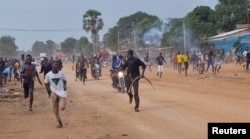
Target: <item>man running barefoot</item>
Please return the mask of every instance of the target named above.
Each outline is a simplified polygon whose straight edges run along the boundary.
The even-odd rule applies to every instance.
[[[29,97],[30,97],[29,111],[32,111],[33,100],[34,84],[34,76],[36,76],[40,84],[42,85],[42,82],[41,82],[37,72],[36,69],[35,65],[34,65],[30,62],[32,62],[32,57],[31,55],[27,55],[26,58],[26,60],[24,64],[22,69],[24,70],[22,71],[21,72],[21,76],[23,79],[24,96],[25,99]]]
[[[63,126],[59,113],[59,104],[61,100],[63,104],[61,110],[64,110],[66,107],[66,98],[67,94],[66,89],[66,78],[64,73],[63,72],[59,70],[60,64],[56,61],[55,60],[52,64],[52,71],[46,74],[45,79],[45,84],[48,91],[48,93],[52,95],[53,103],[53,110],[55,114],[56,118],[58,122],[58,128],[62,128]]]

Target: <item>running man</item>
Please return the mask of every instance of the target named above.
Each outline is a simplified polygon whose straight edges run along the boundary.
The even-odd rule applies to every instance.
[[[152,71],[151,68],[151,64],[149,56],[149,53],[147,51],[145,58],[144,56],[144,61],[148,67],[150,71]]]
[[[140,101],[139,94],[138,89],[139,91],[139,80],[140,79],[134,80],[138,77],[142,78],[144,77],[144,73],[146,68],[146,64],[139,59],[135,57],[134,56],[134,51],[132,50],[128,50],[127,55],[127,59],[125,63],[121,68],[123,70],[127,69],[126,81],[127,91],[129,98],[129,102],[131,105],[132,101],[132,100],[134,96],[135,104],[135,108],[134,106],[135,112],[139,112],[139,107]],[[133,96],[132,92],[129,89],[131,85],[133,86],[134,94]],[[140,65],[142,68],[142,72],[140,75],[140,68],[139,70]],[[135,80],[134,83],[132,85],[132,81]]]
[[[193,71],[195,71],[197,65],[198,59],[198,55],[197,57],[196,53],[195,51],[191,57],[190,63],[192,63],[193,67]]]
[[[217,73],[218,75],[220,68],[221,70],[222,58],[222,57],[220,53],[219,54],[219,50],[218,50],[215,56],[215,61],[214,66],[215,64],[215,75]]]
[[[157,77],[159,74],[160,79],[162,77],[163,67],[163,62],[165,62],[166,64],[166,62],[163,56],[162,57],[162,53],[160,51],[158,58],[157,56],[156,60],[158,64],[158,68]]]
[[[33,100],[34,84],[34,76],[36,76],[38,80],[38,81],[42,86],[42,83],[38,75],[38,71],[37,73],[36,68],[31,62],[32,62],[32,57],[31,55],[27,55],[26,57],[26,61],[23,66],[23,71],[21,71],[21,77],[25,80],[23,80],[24,96],[25,99],[29,97],[30,97],[29,110],[30,111],[32,111]]]
[[[209,74],[207,73],[208,71],[211,64],[212,71],[212,74],[214,74],[214,54],[212,50],[210,50],[207,55],[208,56],[207,65],[206,74]]]
[[[188,52],[187,52],[183,54],[182,57],[184,65],[185,76],[187,76],[187,72],[189,65],[190,58]]]
[[[182,54],[178,51],[177,56],[177,65],[178,63],[177,67],[179,74],[181,74],[182,66],[182,62],[183,62],[182,58]]]
[[[65,110],[66,106],[66,98],[67,94],[66,90],[66,79],[65,75],[60,69],[60,64],[58,61],[54,61],[52,64],[52,70],[48,73],[47,73],[45,77],[45,82],[46,88],[48,91],[50,97],[51,92],[52,94],[53,106],[53,110],[54,112],[58,123],[57,128],[62,128],[63,126],[59,113],[59,104],[61,100],[63,105],[62,104],[61,110]]]

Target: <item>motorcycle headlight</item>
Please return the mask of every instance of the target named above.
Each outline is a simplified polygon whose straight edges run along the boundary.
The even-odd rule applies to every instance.
[[[118,77],[123,77],[123,75],[124,77],[123,72],[119,71],[121,72],[118,72]]]

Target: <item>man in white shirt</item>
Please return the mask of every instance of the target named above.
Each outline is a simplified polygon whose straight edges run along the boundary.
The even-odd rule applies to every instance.
[[[46,88],[48,92],[50,98],[50,95],[52,95],[53,103],[53,110],[55,114],[56,118],[58,122],[58,128],[62,128],[63,126],[61,119],[59,115],[59,104],[61,100],[62,102],[62,106],[61,110],[64,110],[66,107],[66,99],[67,95],[66,88],[66,79],[65,74],[61,71],[59,70],[59,66],[60,66],[58,61],[54,61],[52,64],[52,70],[46,74],[45,78],[45,82]]]

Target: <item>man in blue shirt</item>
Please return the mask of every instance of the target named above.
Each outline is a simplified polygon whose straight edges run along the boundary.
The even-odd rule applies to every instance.
[[[118,68],[120,68],[118,66],[119,62],[120,64],[119,59],[117,55],[114,55],[112,58],[112,68],[111,72],[112,84],[113,88],[116,88],[117,86],[116,82],[117,84],[117,76],[116,76]]]
[[[12,67],[8,67],[6,68],[5,68],[3,72],[2,72],[4,76],[5,83],[6,85],[7,77],[9,82],[10,82],[10,81],[12,69]]]

